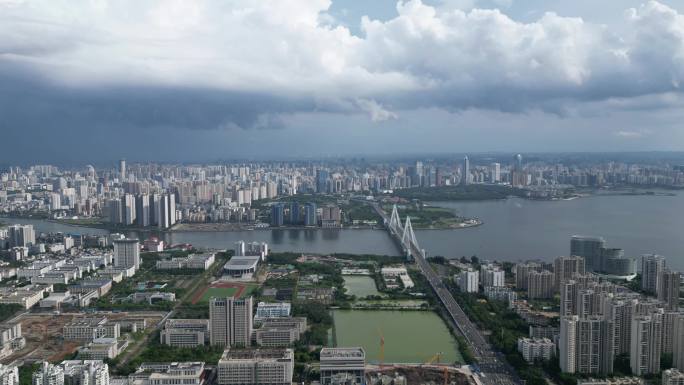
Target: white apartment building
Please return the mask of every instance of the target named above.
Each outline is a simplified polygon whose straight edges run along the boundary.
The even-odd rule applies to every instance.
[[[460,272],[456,278],[456,281],[459,287],[462,292],[473,293],[477,293],[479,289],[479,276],[478,272],[472,269],[468,269]]]

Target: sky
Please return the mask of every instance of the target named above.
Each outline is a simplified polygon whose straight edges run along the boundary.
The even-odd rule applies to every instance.
[[[445,154],[471,152],[684,151],[684,103],[681,86],[684,76],[684,1],[585,0],[370,0],[146,0],[0,0],[0,163],[93,163],[125,158],[134,161],[207,162],[225,159],[305,159],[367,155]]]

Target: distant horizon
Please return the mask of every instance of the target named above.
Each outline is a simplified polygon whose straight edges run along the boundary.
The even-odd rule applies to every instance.
[[[60,167],[72,168],[85,167],[89,165],[96,167],[117,167],[120,160],[126,160],[128,165],[137,164],[178,165],[182,166],[203,165],[266,163],[304,163],[351,162],[370,161],[376,163],[384,161],[397,162],[434,161],[454,160],[460,162],[463,156],[468,156],[472,162],[477,162],[486,157],[511,157],[521,153],[525,162],[530,158],[567,157],[585,155],[592,159],[584,159],[588,161],[610,160],[616,160],[616,158],[632,157],[635,159],[619,159],[624,162],[680,160],[684,163],[684,151],[655,150],[651,151],[575,151],[541,152],[491,151],[481,151],[444,153],[386,154],[360,154],[345,156],[312,157],[268,158],[246,158],[220,159],[199,161],[139,160],[124,157],[111,160],[102,160],[95,162],[26,162],[10,164],[0,160],[0,170],[10,167],[29,167],[39,165],[50,165]]]

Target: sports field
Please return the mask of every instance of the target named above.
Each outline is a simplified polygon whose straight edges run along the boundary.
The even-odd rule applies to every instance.
[[[229,297],[241,298],[247,296],[252,293],[257,286],[253,284],[221,282],[217,282],[204,287],[197,291],[192,298],[192,304],[201,303],[208,303],[211,297],[220,297],[224,298]]]

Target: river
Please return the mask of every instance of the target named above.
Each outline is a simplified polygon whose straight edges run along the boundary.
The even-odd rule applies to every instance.
[[[440,255],[455,257],[476,255],[482,259],[490,259],[515,261],[534,258],[549,260],[569,253],[570,237],[575,234],[602,236],[606,239],[609,247],[623,248],[628,256],[637,256],[644,253],[658,253],[667,257],[669,266],[684,271],[684,192],[673,196],[655,195],[595,196],[566,201],[533,201],[516,198],[498,201],[464,202],[439,202],[433,204],[452,209],[460,216],[481,218],[484,222],[483,226],[453,230],[417,230],[416,234],[419,242],[429,255]],[[161,233],[162,238],[171,243],[190,243],[199,247],[231,248],[234,242],[239,240],[268,242],[273,250],[318,253],[364,253],[398,255],[398,250],[386,232],[381,230],[289,230],[263,230],[228,232],[181,232]],[[108,233],[104,230],[76,227],[38,220],[4,218],[7,223],[31,223],[39,231],[60,231],[70,233]],[[143,238],[150,233],[130,234]]]

